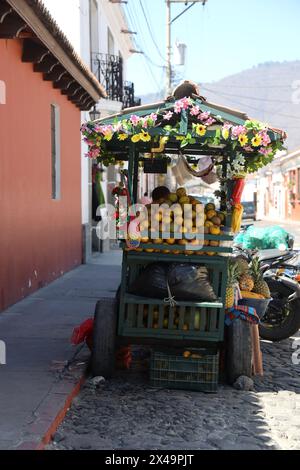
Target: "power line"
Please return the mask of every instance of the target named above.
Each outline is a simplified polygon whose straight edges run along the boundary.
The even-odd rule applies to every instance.
[[[153,43],[159,55],[165,63],[165,59],[161,53],[159,46],[158,46],[153,34],[152,29],[148,20],[147,15],[145,11],[144,7],[142,3],[142,0],[139,0],[140,7],[141,7],[144,18],[147,25],[148,30]]]
[[[145,54],[142,54],[146,66],[152,79],[153,83],[159,92],[161,91],[160,86],[154,74],[152,69],[149,64],[150,60],[152,63],[152,61],[148,55],[144,53]],[[134,30],[139,31],[141,30],[139,23],[139,22],[136,18],[134,12],[134,10],[130,11],[129,5],[127,5],[127,12],[131,25],[132,26]],[[137,48],[142,50],[146,48],[141,47],[140,46],[136,40],[135,39],[135,44]],[[141,39],[143,43],[143,37],[141,34]]]
[[[245,106],[254,110],[258,112],[263,112],[261,111],[267,112],[263,110],[244,103],[241,103],[240,101],[233,99],[231,99],[231,101],[239,106],[245,107],[243,106]],[[286,117],[293,119],[299,119],[300,121],[300,116],[293,116],[288,114],[276,112],[277,113],[274,113],[272,110],[272,114],[276,114],[276,115]],[[218,96],[222,96],[220,97],[227,95],[221,92],[215,92],[211,90],[212,93]],[[285,104],[287,103],[285,102],[284,102]]]
[[[291,85],[253,85],[249,86],[245,85],[223,85],[222,83],[222,88],[232,88],[251,89],[257,89],[282,88],[291,88]]]
[[[274,102],[286,104],[286,101],[282,100],[272,99],[266,99],[257,97],[241,95],[238,95],[225,92],[219,92],[223,94],[221,95],[240,98],[245,99],[255,100],[259,101],[270,102]],[[201,87],[208,92],[215,93],[215,91],[204,86]]]

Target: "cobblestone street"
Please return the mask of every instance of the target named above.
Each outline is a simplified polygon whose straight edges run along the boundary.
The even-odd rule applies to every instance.
[[[292,355],[294,351],[294,359],[300,359],[300,356],[293,347],[297,343],[300,348],[300,339],[293,338],[279,343],[261,342],[264,361],[264,378],[255,378],[255,391],[249,392],[235,390],[228,386],[220,385],[217,395],[196,392],[158,389],[150,387],[146,377],[141,373],[120,372],[114,379],[103,382],[97,387],[88,379],[80,394],[75,400],[64,421],[56,433],[53,442],[47,449],[143,449],[147,450],[164,449],[191,450],[200,449],[258,449],[300,449],[300,364],[293,364]]]

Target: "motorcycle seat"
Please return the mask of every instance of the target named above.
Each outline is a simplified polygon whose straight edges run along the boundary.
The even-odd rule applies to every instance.
[[[263,249],[265,250],[260,250],[258,253],[259,259],[260,261],[264,261],[274,259],[287,255],[289,252],[288,250],[270,249]]]

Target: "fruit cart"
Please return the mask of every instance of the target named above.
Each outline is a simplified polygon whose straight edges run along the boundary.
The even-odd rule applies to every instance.
[[[87,156],[104,165],[115,165],[126,169],[128,195],[131,204],[137,203],[140,168],[157,168],[152,171],[165,173],[167,165],[176,163],[176,159],[183,158],[189,168],[194,168],[204,156],[209,155],[220,180],[218,195],[220,202],[219,212],[215,214],[215,206],[205,207],[205,219],[210,209],[213,222],[205,224],[200,238],[192,223],[187,225],[187,229],[177,233],[173,214],[172,234],[164,234],[164,227],[159,218],[159,230],[154,239],[149,232],[149,225],[145,227],[148,231],[135,246],[121,240],[123,255],[121,281],[113,309],[110,299],[102,299],[97,303],[94,322],[94,341],[92,359],[93,374],[108,376],[112,374],[116,347],[134,344],[148,345],[159,354],[206,348],[216,355],[224,339],[224,324],[226,305],[226,292],[230,297],[230,288],[227,284],[228,257],[232,251],[233,234],[238,231],[242,215],[238,192],[245,175],[270,162],[277,150],[281,148],[284,137],[282,132],[250,119],[246,114],[207,102],[203,97],[192,95],[179,99],[172,97],[158,103],[126,109],[118,115],[87,123],[81,129],[89,148]],[[165,299],[152,298],[130,293],[130,288],[144,268],[155,262],[189,264],[206,266],[209,281],[216,295],[216,301],[199,300],[170,302]],[[198,202],[184,192],[173,192],[170,198],[176,203],[190,202],[194,210]],[[188,244],[183,240],[190,236]],[[194,232],[195,240],[190,235]]]

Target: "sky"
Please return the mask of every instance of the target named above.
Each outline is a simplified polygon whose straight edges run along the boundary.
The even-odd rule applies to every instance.
[[[299,34],[300,0],[208,0],[204,8],[201,3],[197,3],[172,24],[172,45],[177,41],[187,44],[186,65],[174,67],[180,77],[200,82],[211,82],[252,67],[260,63],[271,61],[300,60],[300,39]],[[164,70],[166,51],[166,9],[165,0],[127,0],[128,2],[124,7],[131,28],[139,34],[134,35],[137,49],[142,51],[146,54],[133,54],[127,63],[127,79],[134,82],[136,95],[157,92],[165,86]],[[172,4],[172,19],[186,7],[184,3]],[[148,19],[149,29],[144,17],[141,2]]]

